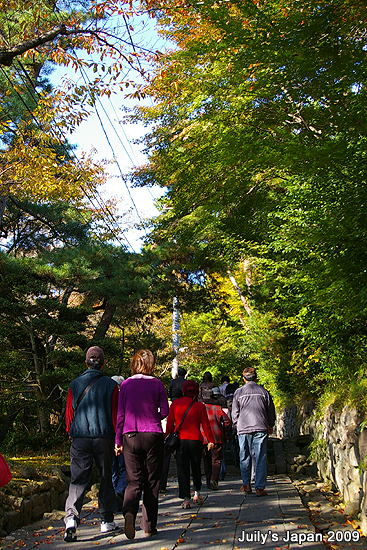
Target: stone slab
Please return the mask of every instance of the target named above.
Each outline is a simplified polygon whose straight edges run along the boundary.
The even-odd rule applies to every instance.
[[[89,550],[97,546],[100,550],[111,550],[114,546],[129,549],[154,550],[173,550],[177,548],[184,550],[215,548],[226,550],[244,549],[249,550],[320,550],[324,549],[323,543],[316,540],[314,527],[294,485],[286,475],[279,475],[268,479],[268,496],[259,498],[254,493],[247,495],[239,491],[243,481],[237,476],[229,476],[221,483],[219,491],[206,491],[202,493],[206,501],[200,506],[194,506],[187,511],[180,508],[181,501],[177,497],[177,481],[169,479],[169,491],[160,495],[158,526],[158,533],[156,537],[146,538],[144,533],[140,529],[140,512],[137,518],[136,538],[132,541],[127,539],[122,530],[106,534],[100,534],[100,517],[97,508],[93,508],[93,503],[83,507],[83,519],[77,531],[78,539],[75,543],[68,544],[63,541],[63,522],[59,519],[42,521],[29,527],[17,530],[2,544],[1,548],[33,550],[36,546],[40,550]],[[338,550],[342,548],[367,550],[367,545],[364,538],[352,545],[336,545]],[[123,527],[123,519],[120,513],[115,519]],[[301,537],[307,538],[300,543]]]

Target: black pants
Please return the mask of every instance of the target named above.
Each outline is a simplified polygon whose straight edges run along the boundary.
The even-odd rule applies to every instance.
[[[75,518],[79,525],[80,519],[80,514],[86,489],[91,478],[93,458],[100,473],[100,487],[98,500],[102,521],[112,522],[114,517],[115,501],[115,494],[112,482],[112,464],[114,453],[114,440],[111,438],[74,438],[71,445],[70,452],[70,462],[71,480],[69,488],[69,492],[65,506],[65,523],[70,519]]]
[[[163,491],[167,489],[167,485],[169,469],[170,464],[171,454],[169,451],[165,450],[164,452],[163,465],[162,473],[160,483],[160,490]]]
[[[164,447],[164,437],[163,433],[142,432],[135,432],[123,435],[123,441],[124,454],[126,469],[126,479],[128,483],[125,492],[123,506],[123,514],[129,511],[136,517],[139,507],[139,501],[143,492],[142,517],[141,528],[146,531],[155,531],[157,523],[159,486],[162,470]]]
[[[190,499],[191,494],[190,491],[190,464],[192,473],[194,489],[196,491],[200,491],[202,483],[201,480],[201,463],[202,449],[203,447],[202,442],[195,440],[179,440],[179,446],[176,452],[176,456],[179,490],[179,497],[183,499]]]

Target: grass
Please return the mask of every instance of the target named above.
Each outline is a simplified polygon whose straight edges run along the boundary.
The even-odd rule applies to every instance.
[[[27,466],[31,466],[35,468],[41,479],[44,479],[51,476],[52,474],[53,467],[62,465],[69,464],[70,460],[69,453],[64,450],[58,450],[54,453],[42,453],[38,454],[33,451],[31,452],[23,451],[21,455],[12,456],[12,455],[8,453],[4,454],[4,457],[8,463],[13,476],[12,480],[10,484],[16,483],[17,484],[21,482],[24,483],[30,480],[24,478],[21,473],[23,467]]]

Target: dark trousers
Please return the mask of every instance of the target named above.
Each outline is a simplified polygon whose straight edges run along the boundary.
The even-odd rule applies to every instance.
[[[192,473],[194,489],[196,491],[200,491],[202,483],[201,480],[201,459],[203,446],[201,442],[196,440],[179,440],[179,446],[176,452],[176,456],[179,490],[179,498],[185,499],[189,500],[191,495],[190,490],[190,464]]]
[[[167,489],[167,485],[169,469],[170,463],[171,453],[165,449],[164,453],[162,473],[160,483],[160,490],[163,491]]]
[[[123,498],[125,489],[127,485],[126,478],[126,469],[124,457],[123,452],[119,455],[115,455],[113,459],[112,470],[112,481],[114,488],[116,494]]]
[[[114,517],[115,501],[115,493],[112,482],[112,463],[114,455],[114,440],[111,438],[73,438],[70,450],[70,462],[71,480],[69,488],[69,492],[65,506],[65,524],[70,519],[75,518],[79,525],[80,519],[80,514],[85,493],[91,478],[93,458],[100,474],[100,484],[98,502],[101,515],[102,521],[112,522]]]
[[[239,447],[238,438],[237,434],[233,428],[231,428],[230,433],[229,444],[233,461],[235,465],[235,466],[239,466]]]
[[[203,456],[204,468],[207,484],[209,487],[211,479],[218,483],[221,465],[223,454],[223,444],[215,443],[213,448],[209,451],[205,445],[203,448]]]
[[[164,435],[160,433],[142,432],[136,432],[123,435],[123,441],[124,454],[126,469],[126,479],[128,484],[125,490],[123,506],[123,514],[129,511],[136,517],[139,507],[139,502],[143,492],[142,517],[141,528],[146,531],[153,531],[156,529],[158,510],[158,499],[159,487],[162,470],[164,447]]]

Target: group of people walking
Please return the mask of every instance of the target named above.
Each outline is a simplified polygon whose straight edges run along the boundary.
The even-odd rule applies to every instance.
[[[116,507],[113,464],[119,464],[118,457],[123,459],[123,487],[120,506],[124,519],[124,533],[129,540],[135,538],[135,522],[142,497],[142,514],[141,527],[147,537],[157,535],[158,499],[163,479],[167,479],[169,459],[164,449],[164,437],[178,430],[179,442],[175,453],[180,497],[183,509],[191,507],[190,470],[192,475],[194,490],[193,503],[202,503],[201,461],[203,457],[207,488],[218,490],[218,481],[224,477],[222,465],[223,451],[231,432],[238,437],[240,469],[243,483],[241,491],[251,492],[251,474],[252,452],[256,457],[255,489],[257,496],[266,496],[266,440],[275,422],[275,410],[270,394],[256,383],[256,370],[249,367],[243,373],[245,385],[233,391],[228,377],[223,377],[220,388],[213,383],[210,371],[206,373],[200,386],[193,380],[185,380],[186,371],[179,369],[179,377],[172,381],[169,392],[172,403],[170,407],[163,383],[154,377],[155,359],[150,350],[139,350],[130,363],[131,376],[124,381],[103,376],[102,370],[105,363],[104,351],[95,345],[86,353],[86,370],[70,384],[66,407],[66,427],[71,440],[70,459],[71,481],[65,507],[65,542],[76,541],[76,529],[80,522],[80,515],[85,493],[91,478],[93,459],[99,471],[100,485],[98,501],[101,518],[101,532],[106,533],[119,528],[113,518]],[[164,435],[161,423],[165,418],[167,423]],[[230,409],[224,395],[232,397]]]

